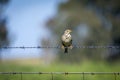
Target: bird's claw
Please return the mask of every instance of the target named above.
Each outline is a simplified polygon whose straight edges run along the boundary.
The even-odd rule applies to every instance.
[[[64,46],[62,44],[61,48],[64,49]]]
[[[72,45],[68,48],[72,49],[74,47]]]

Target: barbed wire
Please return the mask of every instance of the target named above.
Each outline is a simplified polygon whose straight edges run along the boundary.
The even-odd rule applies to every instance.
[[[0,75],[3,75],[1,74],[6,75],[11,74],[15,75],[20,74],[21,76],[21,80],[23,80],[23,73],[24,75],[27,74],[40,74],[38,75],[43,74],[50,74],[51,76],[51,80],[54,80],[54,76],[52,75],[57,74],[62,74],[67,75],[74,74],[78,75],[77,74],[83,75],[82,78],[84,80],[85,80],[85,75],[114,75],[114,80],[117,80],[117,76],[119,76],[120,74],[120,72],[0,72]]]
[[[0,47],[0,49],[35,49],[48,48],[61,48],[61,46],[3,46],[5,47]],[[98,46],[100,45],[96,46],[90,45],[92,46],[73,46],[73,48],[92,48],[90,49],[95,48],[120,48],[120,46],[116,45],[118,46]]]
[[[0,72],[0,74],[89,74],[93,75],[100,74],[105,74],[116,75],[120,75],[120,72]]]

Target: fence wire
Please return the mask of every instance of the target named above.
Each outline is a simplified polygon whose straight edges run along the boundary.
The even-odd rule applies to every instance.
[[[50,48],[61,48],[61,46],[3,46],[5,47],[0,47],[0,49],[37,49]],[[90,49],[94,48],[92,49],[97,48],[107,48],[116,49],[114,48],[119,49],[120,47],[120,46],[100,46],[102,45],[95,46],[91,45],[93,46],[73,46],[73,48],[92,48]]]
[[[120,74],[120,72],[0,72],[0,74],[66,74],[64,75],[73,74],[89,74],[93,75],[100,74],[105,74],[118,75]]]

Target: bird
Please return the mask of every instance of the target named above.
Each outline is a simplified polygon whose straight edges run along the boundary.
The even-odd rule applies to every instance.
[[[66,29],[64,32],[64,33],[61,38],[62,38],[62,49],[64,49],[64,53],[68,53],[68,48],[72,49],[73,48],[72,43],[72,37],[70,33],[73,31],[69,29]]]

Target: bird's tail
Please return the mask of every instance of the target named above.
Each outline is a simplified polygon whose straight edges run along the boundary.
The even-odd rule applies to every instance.
[[[65,49],[64,53],[68,53],[68,48],[65,48]]]

